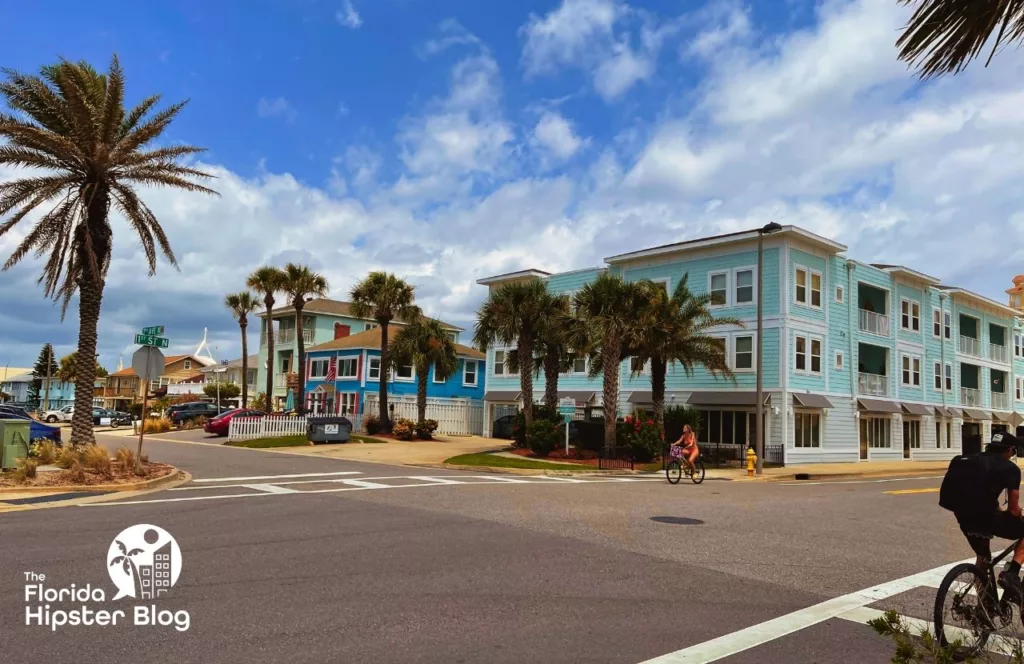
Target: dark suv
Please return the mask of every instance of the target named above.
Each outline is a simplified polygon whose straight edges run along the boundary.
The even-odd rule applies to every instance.
[[[170,414],[170,419],[173,425],[178,426],[186,422],[202,417],[211,419],[220,413],[216,404],[198,402],[196,403],[187,404],[184,408],[179,408]]]

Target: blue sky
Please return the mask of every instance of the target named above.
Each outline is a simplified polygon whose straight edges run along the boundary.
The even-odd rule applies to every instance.
[[[770,219],[800,225],[847,243],[857,259],[904,263],[998,299],[1021,263],[1023,149],[1019,107],[1024,94],[1021,53],[1007,49],[988,70],[976,65],[962,76],[922,85],[897,61],[893,44],[909,11],[894,0],[683,1],[539,0],[482,3],[465,0],[370,0],[134,3],[0,2],[7,23],[0,65],[28,72],[61,56],[104,66],[115,51],[127,72],[130,100],[159,91],[167,101],[192,100],[163,140],[207,146],[200,163],[218,176],[219,200],[160,190],[147,194],[179,254],[180,274],[162,264],[155,279],[142,280],[140,255],[124,228],[119,228],[101,327],[101,357],[108,366],[131,349],[131,331],[142,324],[163,323],[181,351],[196,343],[207,326],[222,357],[238,354],[237,331],[220,302],[258,264],[302,259],[326,273],[339,299],[369,269],[389,269],[411,280],[429,313],[468,326],[485,293],[476,278],[523,267],[562,270],[599,264],[603,256],[673,240],[761,225]],[[75,311],[64,325],[33,283],[40,265],[30,262],[0,277],[0,361],[28,366],[46,339],[67,353],[76,341]],[[0,239],[0,253],[6,255],[18,236]]]

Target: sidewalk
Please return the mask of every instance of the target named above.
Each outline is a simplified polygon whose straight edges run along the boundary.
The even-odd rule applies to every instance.
[[[275,452],[381,463],[407,465],[429,465],[440,464],[449,458],[460,455],[500,450],[507,445],[506,441],[476,436],[438,437],[429,441],[411,441],[407,442],[391,440],[379,443],[348,443],[278,448],[268,448],[262,451]]]

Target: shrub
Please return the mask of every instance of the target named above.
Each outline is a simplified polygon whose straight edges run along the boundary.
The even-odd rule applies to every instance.
[[[253,409],[262,411],[267,412],[267,401],[265,392],[259,392],[255,397],[250,399],[250,407]]]
[[[377,433],[381,430],[381,420],[375,415],[367,415],[363,421],[363,425],[367,434],[373,435]]]
[[[112,470],[112,463],[109,455],[105,448],[97,445],[90,445],[85,449],[81,463],[87,468],[105,477],[111,477],[113,473]]]
[[[81,464],[77,459],[68,467],[68,477],[70,481],[77,483],[84,483],[86,479],[85,471]]]
[[[56,465],[64,469],[70,468],[75,462],[80,462],[82,451],[81,447],[80,447],[69,444],[61,448],[60,452],[56,460]]]
[[[696,434],[700,435],[701,423],[700,412],[695,408],[683,406],[672,406],[665,409],[664,414],[665,434],[666,440],[671,442],[679,439],[682,434],[683,426],[689,424],[693,429]]]
[[[203,415],[198,417],[182,421],[180,425],[180,429],[185,430],[192,430],[204,428],[207,422],[207,418]]]
[[[415,428],[415,432],[417,437],[423,440],[430,440],[440,424],[435,420],[425,420],[416,423]]]
[[[125,410],[132,415],[136,419],[141,417],[142,409],[142,403],[132,403],[127,406]]]
[[[33,447],[35,452],[31,456],[35,457],[41,465],[50,465],[54,463],[58,456],[59,450],[53,441],[48,440],[36,441]]]
[[[653,418],[628,416],[622,424],[618,425],[620,442],[624,443],[629,452],[636,461],[647,462],[657,457],[662,451],[664,441]]]
[[[25,482],[36,477],[38,462],[32,458],[23,458],[18,461],[18,466],[14,474],[14,479],[18,482]]]
[[[135,468],[136,462],[136,455],[134,451],[127,447],[121,447],[116,452],[115,457],[118,463],[121,464],[122,468],[126,470]]]
[[[537,419],[528,427],[526,435],[526,442],[530,450],[539,457],[547,457],[564,438],[564,424],[544,419]]]
[[[410,420],[403,418],[398,418],[393,425],[392,432],[397,439],[405,441],[409,441],[413,439],[415,432],[416,425]]]
[[[165,417],[160,418],[150,419],[146,419],[144,426],[144,432],[155,434],[169,432],[172,428],[171,420]]]
[[[517,414],[513,430],[513,436],[516,447],[527,447],[527,433],[525,425],[525,414],[521,409]],[[543,420],[557,423],[562,421],[561,417],[555,409],[542,404],[534,404],[533,409],[533,421]]]
[[[601,452],[604,447],[604,420],[584,420],[575,423],[577,433],[575,443],[577,449],[595,452]]]

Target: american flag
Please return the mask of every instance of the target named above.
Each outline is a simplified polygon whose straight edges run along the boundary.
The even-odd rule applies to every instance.
[[[331,357],[330,359],[328,371],[326,375],[324,380],[327,382],[334,381],[336,378],[336,357]]]

